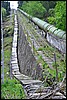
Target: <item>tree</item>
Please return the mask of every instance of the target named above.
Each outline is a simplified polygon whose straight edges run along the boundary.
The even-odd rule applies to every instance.
[[[21,5],[22,7],[23,1],[18,1],[18,6],[20,9]]]
[[[5,10],[6,8],[6,15],[7,15],[11,14],[9,13],[10,9],[10,2],[6,1],[0,1],[2,2],[2,6]]]
[[[2,8],[2,13],[3,21],[6,16],[6,8],[5,10],[2,6],[1,10]]]
[[[55,11],[54,8],[50,8],[52,9],[49,9],[48,13],[50,14],[48,15],[53,17],[55,15]]]
[[[44,7],[45,7],[47,12],[44,14],[45,19],[47,22],[47,17],[50,16],[49,9],[53,9],[55,7],[56,3],[56,1],[40,1],[40,2],[43,6]]]
[[[28,2],[22,5],[21,9],[28,13],[29,14],[33,16],[40,17],[38,18],[43,18],[44,14],[46,11],[46,10],[42,5],[40,2],[36,1],[28,1]]]
[[[57,27],[63,30],[66,30],[66,1],[57,1],[57,3],[55,7],[55,13],[56,23],[56,27]]]
[[[40,1],[40,3],[44,6],[42,7],[46,8],[47,12],[49,9],[49,1]]]
[[[55,8],[53,9],[55,10],[49,10],[49,13],[51,13],[49,17],[47,17],[47,19],[50,24],[54,24],[56,27],[65,31],[66,29],[66,1],[57,1],[56,4]]]
[[[49,3],[49,9],[54,8],[55,8],[56,2],[58,1],[48,1]]]

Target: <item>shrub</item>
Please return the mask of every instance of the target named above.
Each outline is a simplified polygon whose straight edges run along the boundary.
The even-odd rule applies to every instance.
[[[29,14],[33,16],[35,16],[41,18],[43,17],[45,12],[46,12],[46,10],[42,5],[40,2],[36,1],[29,1],[28,3],[24,3],[21,8],[23,10]]]

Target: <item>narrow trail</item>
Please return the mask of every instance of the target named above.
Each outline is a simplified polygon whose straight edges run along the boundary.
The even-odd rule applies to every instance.
[[[35,90],[40,86],[42,82],[39,80],[33,80],[32,78],[20,73],[19,70],[17,58],[17,34],[18,26],[17,19],[17,15],[15,15],[15,20],[14,18],[15,22],[14,32],[13,41],[12,49],[11,62],[11,70],[12,76],[13,76],[18,79],[21,83],[22,84],[23,84],[24,89],[26,94],[27,94],[27,98],[29,94],[30,96],[31,94],[29,93],[31,93]],[[26,88],[30,87],[29,88],[29,89]],[[28,93],[26,93],[26,92],[27,92]]]
[[[50,87],[44,87],[43,83],[44,83],[44,81],[42,82],[43,81],[37,80],[33,80],[32,77],[29,77],[21,73],[20,73],[18,64],[17,55],[17,39],[18,29],[17,14],[15,14],[15,18],[14,19],[15,23],[14,26],[15,24],[14,28],[14,32],[13,39],[12,48],[11,63],[11,69],[10,67],[11,71],[10,69],[11,75],[11,77],[15,77],[16,79],[20,81],[20,82],[23,86],[27,99],[43,99],[51,97],[49,98],[53,97],[51,98],[54,99],[52,98],[57,98],[57,95],[56,95],[60,88],[58,87],[57,91],[55,86],[55,91],[56,89],[55,94],[56,92],[55,97],[53,96],[55,95],[52,96],[52,95],[54,92],[53,87],[48,86]],[[42,55],[43,59],[46,59],[47,59],[47,61],[49,60],[46,58],[44,58],[43,54],[42,53],[42,52],[39,53]],[[63,94],[59,93],[61,94],[60,97],[66,98]],[[38,46],[36,42],[34,45],[37,45],[34,47]]]

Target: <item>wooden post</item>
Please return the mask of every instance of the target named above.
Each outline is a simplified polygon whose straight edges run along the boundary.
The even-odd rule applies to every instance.
[[[54,58],[55,62],[56,72],[56,79],[58,82],[58,71],[56,61],[56,54],[54,52]]]

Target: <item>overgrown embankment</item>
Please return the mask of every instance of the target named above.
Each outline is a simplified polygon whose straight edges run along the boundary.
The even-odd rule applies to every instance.
[[[31,45],[30,46],[33,51],[33,54],[37,60],[37,62],[39,66],[37,69],[39,73],[40,71],[42,72],[43,70],[43,73],[41,75],[39,74],[39,78],[42,80],[45,80],[47,77],[46,84],[47,82],[46,86],[49,85],[50,85],[54,82],[52,81],[56,81],[57,76],[57,72],[58,74],[58,79],[57,79],[58,81],[62,81],[63,78],[65,74],[66,66],[66,60],[65,55],[62,55],[58,50],[47,43],[46,39],[41,37],[40,34],[42,31],[40,29],[36,29],[36,26],[32,23],[30,23],[28,19],[20,13],[18,11],[18,16],[20,24],[21,22],[20,26],[21,28],[22,26],[23,30],[20,30],[19,39],[18,39],[20,42],[20,46],[21,44],[20,48],[22,49],[18,49],[22,52],[20,53],[21,59],[22,59],[23,52],[22,54],[23,46],[22,47],[23,43],[25,47],[25,45],[24,41],[22,41],[23,39],[22,32],[25,34],[27,42],[30,43],[27,45]],[[20,65],[22,70],[23,66],[24,67],[28,68],[31,66],[27,67],[29,66],[26,67],[26,65],[24,66],[21,64],[23,64],[23,60],[22,60],[21,61]],[[56,56],[56,64],[55,62],[54,53]],[[24,57],[25,55],[26,57],[26,53],[23,57],[23,58],[26,62],[27,57],[25,60]],[[24,49],[27,50],[27,49],[28,48]],[[40,76],[43,75],[42,77]],[[28,69],[24,69],[26,70]],[[37,77],[37,74],[36,75]]]
[[[10,17],[7,17],[5,21],[4,23],[3,21],[4,29],[4,67],[5,65],[4,70],[4,84],[1,84],[1,99],[24,99],[25,97],[24,91],[22,86],[19,81],[17,81],[13,76],[13,79],[10,79],[10,59],[11,55],[12,41],[13,36],[14,24],[14,13],[12,16],[12,20],[10,20]]]

